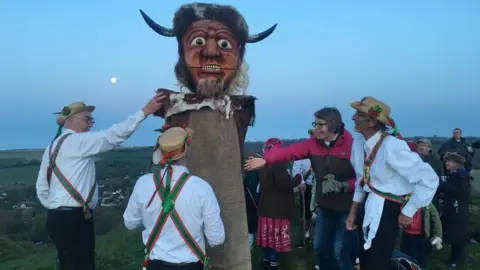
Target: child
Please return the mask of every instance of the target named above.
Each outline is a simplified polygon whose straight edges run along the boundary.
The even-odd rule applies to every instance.
[[[402,236],[402,243],[400,251],[408,255],[416,260],[422,269],[427,267],[427,255],[431,245],[435,245],[436,249],[442,248],[442,226],[438,211],[432,203],[426,207],[419,209],[413,217],[413,223],[408,227],[404,229]]]
[[[259,175],[258,177],[259,171],[257,170],[245,172],[243,180],[245,196],[247,217],[248,230],[249,238],[249,242],[250,250],[253,250],[254,236],[257,230],[258,222],[258,205],[260,196],[259,195]],[[255,156],[252,152],[249,156],[249,158],[253,158]]]
[[[451,255],[445,264],[456,267],[456,265],[465,263],[467,255],[466,251],[466,247],[469,241],[468,230],[469,209],[468,211],[470,188],[470,181],[473,179],[465,169],[464,165],[466,161],[464,157],[456,153],[446,153],[444,159],[446,168],[449,172],[449,176],[445,182],[441,182],[439,187],[444,194],[444,212],[443,217],[444,239],[446,243],[451,245]]]

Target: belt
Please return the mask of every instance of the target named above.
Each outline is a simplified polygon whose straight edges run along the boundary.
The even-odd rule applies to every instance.
[[[198,261],[196,262],[186,263],[172,263],[161,260],[151,260],[150,263],[153,263],[157,265],[170,266],[187,266],[191,265],[202,264]]]
[[[72,207],[62,206],[57,208],[51,209],[48,210],[57,211],[78,211],[78,210],[82,211],[84,209],[81,207]],[[92,211],[92,209],[89,210]]]

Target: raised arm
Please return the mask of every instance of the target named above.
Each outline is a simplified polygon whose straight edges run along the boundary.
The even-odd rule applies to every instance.
[[[162,105],[162,100],[166,98],[164,95],[158,94],[153,98],[151,99],[143,109],[130,116],[125,120],[110,127],[109,129],[97,132],[91,132],[77,133],[67,138],[69,147],[62,148],[62,154],[67,156],[86,157],[92,156],[112,149],[125,141],[139,128],[140,124],[145,118],[159,109]]]
[[[286,147],[279,147],[271,149],[268,153],[265,154],[263,158],[266,162],[266,164],[271,164],[299,160],[307,158],[310,154],[310,145],[314,142],[315,138],[311,138],[306,140],[296,143]]]
[[[406,179],[409,183],[414,184],[413,192],[407,204],[403,207],[402,212],[405,215],[412,218],[413,216],[419,208],[424,207],[430,204],[436,192],[439,183],[439,179],[436,173],[430,165],[422,160],[418,154],[411,151],[405,141],[395,139],[392,143],[387,144],[388,149],[387,162],[390,166]]]

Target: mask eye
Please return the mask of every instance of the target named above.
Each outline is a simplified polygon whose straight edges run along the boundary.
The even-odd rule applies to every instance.
[[[229,41],[228,41],[224,39],[219,39],[217,43],[220,48],[223,49],[231,49],[232,47],[232,46]]]
[[[207,43],[206,42],[205,38],[201,37],[197,37],[193,39],[191,43],[192,46],[203,46]]]

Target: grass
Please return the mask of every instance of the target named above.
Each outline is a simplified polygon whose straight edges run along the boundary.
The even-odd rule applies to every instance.
[[[38,165],[33,165],[31,166],[16,167],[10,168],[0,169],[0,188],[4,189],[8,188],[12,188],[16,186],[23,185],[29,186],[31,185],[35,185],[36,180],[38,175],[39,167]]]
[[[120,226],[107,234],[97,237],[97,269],[102,270],[121,270],[140,269],[143,259],[143,245],[140,231],[131,232],[124,229],[122,224]],[[5,270],[53,270],[58,269],[56,265],[56,252],[53,247],[28,249],[21,245],[17,244],[13,248],[20,254],[16,259],[0,262],[0,269]],[[299,270],[313,269],[315,260],[313,251],[308,249],[298,249],[294,248],[292,252],[287,254],[282,254],[280,258],[280,269]],[[472,202],[470,224],[470,231],[480,232],[480,218],[478,218],[480,211],[480,170],[472,172],[476,180],[472,181],[473,187]],[[433,270],[439,270],[446,269],[442,262],[449,256],[449,246],[445,246],[441,251],[432,251],[428,269]],[[468,257],[468,264],[456,269],[480,269],[480,245],[473,244],[468,247],[469,259]],[[0,171],[0,180],[13,176],[17,179],[29,179],[33,176],[36,180],[36,171],[23,168],[18,168],[18,170],[9,169],[7,173]],[[253,270],[262,270],[262,250],[256,246],[252,254],[252,260]],[[297,219],[292,222],[292,246],[296,246],[300,241],[299,234],[299,220]],[[6,245],[0,241],[0,245],[5,247]]]

